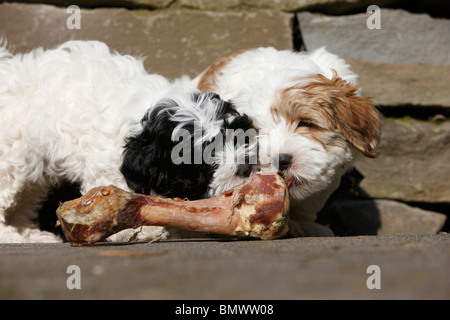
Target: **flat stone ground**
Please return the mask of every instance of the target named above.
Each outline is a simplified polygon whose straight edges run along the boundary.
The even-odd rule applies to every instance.
[[[337,237],[333,238],[301,238],[266,241],[210,240],[168,241],[149,243],[121,244],[100,244],[90,247],[74,247],[67,243],[59,244],[0,244],[0,299],[209,299],[450,299],[450,234],[433,235]],[[381,289],[368,289],[366,283],[371,274],[366,273],[369,265],[379,265]],[[66,282],[72,274],[66,271],[70,265],[79,265],[81,289],[68,290]]]

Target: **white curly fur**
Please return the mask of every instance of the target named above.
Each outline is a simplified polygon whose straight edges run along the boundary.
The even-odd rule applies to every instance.
[[[37,49],[28,54],[16,55],[9,53],[4,42],[0,49],[0,242],[57,242],[62,240],[53,234],[39,230],[33,221],[36,217],[36,210],[52,186],[59,183],[62,178],[80,182],[82,194],[94,186],[113,184],[128,191],[127,184],[119,170],[125,135],[140,129],[140,121],[151,104],[167,94],[173,87],[164,77],[147,73],[140,59],[112,52],[104,43],[93,41],[69,41],[52,50]],[[161,228],[153,228],[156,234],[160,234]]]

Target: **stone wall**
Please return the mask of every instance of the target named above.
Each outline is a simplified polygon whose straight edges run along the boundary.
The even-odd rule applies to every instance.
[[[173,79],[182,75],[195,76],[217,58],[240,49],[262,46],[273,46],[279,49],[310,50],[323,46],[346,59],[360,76],[364,94],[372,97],[385,116],[383,134],[379,148],[381,155],[377,160],[362,159],[357,162],[355,170],[346,176],[339,191],[334,195],[319,217],[321,222],[329,224],[338,235],[420,233],[433,233],[450,230],[446,219],[450,214],[450,123],[447,119],[450,115],[450,4],[444,0],[395,1],[345,0],[123,0],[100,1],[30,0],[12,3],[0,2],[0,36],[7,38],[9,47],[16,53],[26,52],[37,47],[49,48],[69,39],[102,40],[121,53],[145,56],[147,69]],[[366,13],[367,6],[374,4],[380,7],[381,29],[368,29],[366,22],[370,15]],[[81,7],[80,29],[69,29],[66,23],[71,14],[66,8],[73,3]]]

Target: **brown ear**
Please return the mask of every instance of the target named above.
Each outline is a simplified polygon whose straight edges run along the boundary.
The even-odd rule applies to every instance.
[[[381,127],[380,114],[374,106],[370,98],[357,95],[358,86],[350,83],[338,77],[335,72],[333,78],[329,79],[321,75],[316,75],[314,80],[309,82],[307,85],[298,87],[303,94],[297,95],[297,99],[301,98],[300,104],[313,106],[317,106],[321,111],[325,113],[332,126],[342,134],[351,145],[368,157],[375,158],[379,155],[375,150],[380,138],[381,132]]]
[[[362,96],[356,94],[358,87],[347,82],[335,76],[331,81],[334,81],[334,85],[340,89],[340,93],[333,99],[333,105],[335,116],[335,124],[339,131],[343,134],[347,141],[369,158],[375,158],[379,155],[375,150],[381,135],[381,116],[373,104],[370,98]]]

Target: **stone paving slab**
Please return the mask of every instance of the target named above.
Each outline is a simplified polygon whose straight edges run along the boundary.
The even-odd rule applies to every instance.
[[[7,299],[450,299],[450,281],[448,274],[450,263],[450,234],[422,236],[381,236],[285,239],[268,241],[227,241],[207,240],[171,241],[125,245],[98,245],[90,247],[73,247],[69,244],[0,244],[0,299]],[[366,283],[368,278],[367,269],[371,265],[379,265],[381,289],[368,290]],[[77,265],[80,269],[81,289],[68,290],[66,283],[71,274],[66,273],[69,265]]]
[[[432,122],[420,121],[409,118],[389,119],[383,122],[383,132],[378,149],[380,156],[376,159],[359,159],[355,166],[364,176],[360,186],[370,197],[376,198],[399,199],[406,201],[441,202],[450,202],[450,181],[446,178],[450,173],[450,122],[445,122],[438,124]]]
[[[448,113],[450,110],[450,94],[448,88],[448,83],[450,83],[450,66],[441,66],[414,64],[402,64],[398,63],[394,64],[363,61],[350,58],[347,58],[345,62],[349,63],[353,71],[358,75],[364,95],[371,97],[376,105],[381,106],[395,107],[399,106],[432,107],[442,107]]]
[[[371,15],[364,13],[342,16],[330,16],[318,15],[308,12],[302,12],[298,14],[303,39],[308,50],[312,50],[324,46],[330,51],[342,57],[374,62],[387,63],[434,65],[450,65],[450,19],[435,19],[426,14],[413,14],[404,10],[397,10],[382,8],[380,12],[380,29],[369,29],[366,22]]]
[[[241,49],[265,46],[273,46],[279,49],[292,49],[292,39],[291,22],[294,16],[288,13],[266,10],[227,12],[215,12],[191,10],[165,10],[161,11],[129,10],[118,8],[80,9],[80,29],[69,29],[66,22],[74,13],[62,8],[40,4],[36,5],[12,3],[2,3],[0,7],[0,37],[4,37],[15,53],[24,53],[38,47],[52,48],[65,41],[72,40],[101,40],[122,54],[129,54],[145,57],[145,65],[148,72],[157,73],[172,79],[185,75],[196,76],[218,58]]]

